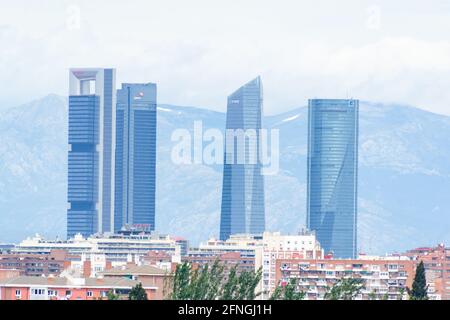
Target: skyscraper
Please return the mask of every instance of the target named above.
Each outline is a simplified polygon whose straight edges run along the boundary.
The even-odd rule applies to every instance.
[[[115,101],[115,69],[83,68],[81,69],[71,69],[69,73],[69,110],[68,193],[67,236],[71,237],[78,233],[87,236],[97,232],[108,232],[113,230],[114,210],[114,175],[115,115],[114,109]]]
[[[157,110],[156,101],[157,89],[155,83],[145,84],[123,84],[121,89],[117,91],[116,130],[116,157],[115,196],[115,218],[114,230],[119,231],[124,225],[139,225],[153,231],[155,227],[155,183]]]
[[[220,233],[220,240],[227,240],[231,234],[247,233],[252,234],[260,234],[264,232],[265,226],[264,179],[261,171],[262,167],[260,159],[260,131],[262,123],[263,102],[261,78],[258,77],[240,88],[228,97],[227,112],[223,180]]]
[[[355,258],[357,254],[357,183],[358,161],[358,122],[359,100],[348,100],[314,99],[309,101],[308,144],[307,193],[307,224],[308,228],[315,231],[318,239],[325,252],[333,252],[335,257],[344,258]]]

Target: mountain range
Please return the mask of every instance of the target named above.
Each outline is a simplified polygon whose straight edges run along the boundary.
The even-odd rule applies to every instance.
[[[450,241],[450,117],[431,113],[414,107],[395,104],[384,104],[360,101],[358,220],[358,245],[360,252],[375,254],[398,252],[418,246],[427,246]],[[38,233],[48,238],[65,237],[66,224],[67,156],[67,99],[53,94],[17,107],[3,108],[0,114],[0,242],[17,242],[26,237]],[[158,140],[156,224],[158,231],[187,238],[195,245],[211,236],[218,236],[221,196],[222,166],[194,165],[174,165],[171,160],[171,151],[174,144],[171,140],[173,130],[181,128],[193,131],[194,121],[202,120],[204,129],[211,128],[225,129],[225,113],[194,107],[158,105]],[[293,234],[305,226],[306,210],[307,107],[301,107],[273,116],[266,116],[263,121],[265,128],[279,128],[280,144],[280,169],[277,175],[266,176],[266,229]]]

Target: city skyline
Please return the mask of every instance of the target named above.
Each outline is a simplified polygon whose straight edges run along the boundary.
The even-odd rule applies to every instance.
[[[297,235],[265,232],[264,177],[262,173],[260,142],[257,132],[263,128],[263,94],[261,77],[255,78],[228,96],[223,169],[222,205],[219,240],[213,238],[193,249],[186,239],[158,234],[155,230],[155,182],[157,113],[156,85],[152,83],[138,84],[125,83],[115,92],[115,69],[84,68],[69,70],[69,129],[68,194],[67,241],[47,241],[40,237],[28,238],[16,245],[0,247],[6,254],[0,253],[1,264],[19,266],[20,270],[7,268],[0,273],[0,300],[72,300],[73,291],[77,300],[107,297],[105,289],[117,282],[100,280],[103,290],[92,290],[91,286],[105,275],[121,277],[129,272],[126,268],[151,271],[160,278],[157,286],[142,289],[154,300],[164,299],[162,276],[172,269],[177,275],[180,262],[185,266],[206,266],[214,260],[223,265],[225,275],[232,271],[226,265],[242,262],[247,264],[240,272],[261,272],[262,278],[256,283],[265,290],[261,299],[271,299],[279,289],[296,280],[296,292],[302,300],[330,300],[328,287],[335,288],[351,274],[351,279],[366,284],[349,300],[403,300],[420,296],[408,289],[418,283],[417,274],[423,274],[424,299],[440,300],[448,298],[446,258],[440,256],[448,251],[441,243],[435,248],[417,248],[404,253],[381,256],[366,255],[357,249],[358,148],[359,126],[359,99],[309,99],[307,122],[307,229],[299,231]],[[109,293],[124,298],[124,292],[130,295],[136,282],[130,282],[119,290],[112,288]],[[417,261],[428,254],[441,261],[443,267]],[[17,261],[27,259],[43,268],[29,268]],[[40,262],[47,256],[52,257],[52,264]],[[60,283],[70,289],[61,294]],[[33,288],[37,274],[40,289]],[[315,286],[305,282],[314,276]],[[56,285],[52,271],[58,275]],[[120,257],[115,247],[120,246]],[[143,224],[151,227],[142,230]],[[100,251],[96,243],[102,243]]]
[[[79,233],[84,236],[100,233],[119,232],[125,226],[147,225],[149,230],[155,230],[155,183],[157,114],[156,109],[156,84],[125,84],[115,93],[115,69],[70,69],[69,126],[68,198],[70,204],[67,220],[67,237],[70,238]],[[316,233],[325,250],[334,254],[338,257],[353,258],[357,257],[356,234],[356,223],[358,123],[358,100],[314,100],[309,100],[308,137],[308,152],[307,227]],[[236,234],[261,235],[265,230],[265,211],[264,178],[262,171],[260,131],[263,127],[262,123],[263,107],[263,87],[259,75],[229,95],[224,146],[222,200],[219,238],[223,241]]]
[[[167,110],[167,109],[162,108],[162,110],[168,111]],[[95,86],[96,85],[92,86],[95,90]],[[289,120],[291,120],[290,117]],[[288,120],[287,118],[286,120]],[[87,86],[86,85],[86,87],[87,87]],[[303,170],[303,169],[302,168],[302,170]],[[370,247],[369,246],[369,248],[370,248]]]

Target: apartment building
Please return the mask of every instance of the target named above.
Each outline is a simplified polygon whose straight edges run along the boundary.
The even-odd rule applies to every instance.
[[[435,247],[423,247],[410,250],[403,254],[409,257],[418,263],[423,260],[424,264],[428,288],[428,293],[429,299],[438,300],[450,300],[450,248],[446,248],[444,244],[440,244]]]
[[[262,242],[263,236],[244,234],[235,234],[230,236],[227,240],[220,240],[215,238],[211,238],[206,242],[199,244],[198,248],[190,248],[188,255],[205,255],[216,256],[224,253],[231,252],[240,252],[242,256],[250,257],[254,257],[256,248],[259,246],[262,246]]]
[[[224,272],[225,278],[227,278],[230,270],[235,267],[238,274],[244,271],[253,272],[255,267],[255,258],[243,255],[239,252],[228,252],[224,253],[214,256],[207,254],[203,254],[200,252],[196,253],[192,253],[187,256],[182,258],[182,261],[191,263],[195,268],[204,266],[208,265],[211,266],[217,261],[224,266]]]
[[[67,266],[71,259],[75,259],[75,256],[71,255],[65,250],[52,250],[47,254],[32,254],[16,253],[0,254],[0,269],[19,270],[21,275],[28,276],[59,275]]]
[[[255,271],[262,267],[262,278],[257,290],[262,293],[261,298],[269,298],[270,294],[276,287],[278,283],[276,280],[276,265],[277,259],[320,259],[324,258],[324,252],[316,238],[315,234],[304,230],[296,235],[283,235],[279,232],[273,233],[266,232],[263,236],[262,245],[255,249]]]
[[[48,254],[53,250],[65,250],[70,254],[76,255],[97,253],[104,254],[109,261],[120,261],[127,262],[134,261],[139,257],[144,255],[150,251],[164,251],[179,260],[183,249],[186,245],[186,240],[178,238],[173,238],[167,235],[162,235],[155,233],[129,233],[125,234],[98,234],[85,238],[80,234],[75,235],[74,237],[68,240],[47,240],[38,235],[34,237],[23,240],[13,249],[13,253],[39,254]]]
[[[322,300],[329,289],[341,279],[346,278],[356,278],[363,279],[364,283],[364,288],[356,298],[357,300],[382,299],[392,300],[407,299],[406,287],[411,287],[415,272],[415,262],[404,256],[382,257],[373,257],[363,256],[357,259],[277,259],[276,264],[276,283],[280,285],[284,285],[289,282],[291,278],[297,279],[297,290],[302,291],[306,293],[305,299],[310,300]]]

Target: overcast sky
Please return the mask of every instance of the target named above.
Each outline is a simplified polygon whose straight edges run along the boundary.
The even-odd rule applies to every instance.
[[[156,82],[158,86],[159,103],[198,106],[226,111],[226,97],[238,87],[258,75],[262,75],[266,114],[274,114],[307,104],[307,99],[316,97],[333,98],[353,97],[363,100],[404,103],[435,112],[450,115],[450,0],[413,0],[379,1],[345,0],[340,1],[226,0],[108,0],[67,1],[63,0],[0,0],[0,105],[7,108],[52,93],[67,95],[68,67],[113,67],[117,68],[118,86],[122,82]]]

